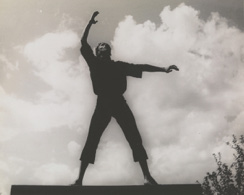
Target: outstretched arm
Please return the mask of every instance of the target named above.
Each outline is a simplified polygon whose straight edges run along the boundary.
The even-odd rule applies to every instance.
[[[90,29],[92,25],[92,24],[96,24],[97,22],[95,19],[95,17],[100,13],[97,11],[95,12],[94,12],[89,22],[86,27],[83,35],[81,41],[82,44],[87,43],[87,40]]]
[[[140,66],[141,70],[147,72],[164,72],[169,73],[173,71],[171,70],[174,70],[179,71],[178,67],[175,65],[171,65],[167,67],[158,67],[150,65],[144,64],[146,65],[137,65]]]

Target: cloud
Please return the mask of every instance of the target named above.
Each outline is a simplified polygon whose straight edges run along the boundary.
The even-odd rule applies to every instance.
[[[71,141],[68,145],[68,150],[71,155],[75,156],[77,153],[78,155],[81,149],[80,145],[76,142],[75,141]]]
[[[172,10],[167,5],[160,15],[162,24],[157,27],[151,20],[138,25],[132,16],[128,16],[118,25],[112,42],[114,59],[137,63],[146,63],[159,66],[166,66],[172,64],[177,64],[181,71],[171,73],[166,75],[161,73],[144,73],[142,80],[130,79],[129,88],[126,95],[133,108],[136,117],[152,160],[153,171],[162,183],[187,182],[193,182],[210,169],[215,167],[210,153],[221,148],[221,152],[225,153],[225,139],[233,134],[242,134],[240,123],[243,118],[243,76],[243,43],[244,33],[238,29],[227,25],[227,20],[216,13],[212,13],[208,20],[204,21],[199,18],[199,12],[192,7],[182,4]],[[190,174],[181,174],[182,166]],[[172,168],[171,175],[167,175],[168,166]],[[160,177],[166,173],[167,177]],[[203,167],[202,162],[206,162]],[[227,153],[222,155],[231,155]]]
[[[7,57],[1,54],[0,56],[0,60],[5,64],[6,64],[6,68],[12,70],[12,71],[20,69],[19,68],[19,66],[17,62],[16,63],[15,65],[10,62],[7,58]]]
[[[138,163],[133,163],[132,154],[126,142],[121,140],[117,141],[113,137],[108,135],[112,132],[107,133],[102,139],[97,151],[96,159],[96,163],[88,168],[84,181],[88,185],[122,185],[120,184],[127,185],[138,185],[143,182],[142,172],[139,170]],[[122,134],[120,138],[123,136]]]
[[[66,55],[67,51],[77,47],[79,43],[79,38],[77,34],[70,30],[65,30],[67,31],[52,33],[48,33],[39,38],[32,42],[27,44],[23,49],[23,53],[28,59],[36,69],[35,73],[39,76],[46,82],[53,87],[57,88],[61,88],[67,86],[66,82],[71,76],[74,71],[72,65],[74,66],[74,62],[70,61],[69,60]],[[64,78],[64,82],[61,82]],[[70,73],[70,75],[66,73]]]
[[[8,118],[5,119],[5,125],[30,131],[42,131],[49,130],[56,127],[65,125],[77,128],[80,124],[80,118],[82,118],[82,112],[90,108],[87,102],[92,102],[92,98],[90,98],[92,91],[90,93],[89,73],[87,67],[82,59],[79,60],[79,54],[72,58],[68,56],[69,52],[79,51],[79,39],[77,34],[70,30],[65,30],[44,34],[43,36],[21,47],[22,49],[20,50],[23,55],[29,61],[30,65],[26,71],[31,72],[33,80],[39,79],[39,83],[44,83],[49,87],[44,90],[38,90],[38,84],[37,88],[31,87],[27,92],[31,97],[34,93],[37,98],[33,101],[27,101],[18,97],[18,93],[12,94],[8,94],[3,87],[1,91],[2,99],[1,104],[3,108],[8,114]],[[19,74],[24,74],[23,70],[19,70]],[[3,56],[2,59],[8,62]],[[25,66],[21,64],[20,67],[22,68]],[[31,85],[29,80],[29,83],[25,85]],[[85,102],[85,106],[81,105]]]
[[[45,185],[50,184],[54,184],[59,183],[64,185],[65,184],[71,180],[70,178],[74,179],[73,178],[73,176],[69,166],[67,165],[55,163],[49,163],[51,164],[46,164],[39,167],[38,168],[35,172],[34,175],[35,179],[37,179],[38,184]]]
[[[12,77],[16,81],[11,94],[6,90],[4,86],[0,86],[0,92],[1,100],[0,104],[1,136],[0,140],[1,144],[1,159],[0,168],[3,172],[4,181],[1,185],[1,192],[7,194],[9,190],[9,186],[13,184],[44,184],[71,183],[75,178],[78,173],[78,168],[80,149],[74,143],[79,142],[83,145],[84,140],[82,136],[88,128],[90,117],[89,113],[92,112],[94,98],[90,87],[89,72],[85,63],[79,54],[79,46],[80,42],[77,33],[63,28],[52,33],[48,33],[22,46],[18,46],[19,55],[21,55],[21,61],[19,65],[13,66],[5,56],[1,56],[0,60],[6,64],[5,72],[18,71],[18,74],[23,76],[31,75],[32,80],[27,80],[23,77]],[[22,82],[28,89],[25,97],[35,97],[35,99],[24,98],[17,92]],[[39,86],[46,85],[44,89]],[[74,51],[76,55],[72,54]]]
[[[11,62],[5,55],[1,54],[0,55],[0,61],[1,63],[0,68],[1,72],[0,75],[0,79],[1,83],[7,83],[7,81],[13,77],[13,73],[19,70],[19,63],[17,61],[14,63]]]

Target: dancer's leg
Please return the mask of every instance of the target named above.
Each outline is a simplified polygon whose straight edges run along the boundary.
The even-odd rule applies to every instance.
[[[82,162],[81,161],[79,176],[75,183],[75,185],[82,185],[82,183],[84,176],[86,170],[89,164],[90,163],[94,164],[96,151],[102,134],[106,128],[111,119],[111,114],[109,109],[104,105],[103,101],[99,100],[98,99],[97,105],[91,120],[88,136],[83,150],[80,159]]]
[[[136,122],[132,112],[128,106],[125,101],[121,101],[119,106],[115,109],[118,109],[113,114],[113,115],[122,129],[127,140],[133,152],[133,156],[135,161],[139,161],[144,177],[144,183],[147,184],[152,185],[156,185],[157,183],[153,178],[150,173],[149,170],[146,160],[147,159],[147,155],[142,143],[142,140],[136,124]]]

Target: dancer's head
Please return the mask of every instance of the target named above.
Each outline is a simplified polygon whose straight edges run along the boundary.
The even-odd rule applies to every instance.
[[[110,59],[111,53],[111,48],[109,44],[105,43],[99,43],[98,46],[97,45],[95,52],[96,50],[96,56],[103,59]]]

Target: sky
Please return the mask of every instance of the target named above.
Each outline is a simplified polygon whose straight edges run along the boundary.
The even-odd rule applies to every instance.
[[[23,0],[19,1],[9,0],[0,0],[0,117],[0,194],[5,195],[9,194],[11,185],[69,185],[77,179],[80,163],[79,158],[87,136],[90,121],[96,102],[96,97],[93,93],[88,66],[79,52],[81,35],[94,10],[101,12],[97,17],[98,23],[92,27],[88,40],[93,49],[100,41],[111,43],[113,59],[140,64],[149,64],[161,67],[176,64],[181,71],[169,73],[143,73],[142,79],[128,78],[128,88],[125,94],[128,103],[133,112],[149,157],[148,164],[154,178],[161,184],[195,183],[202,180],[206,172],[215,170],[216,166],[212,154],[221,152],[223,161],[231,163],[233,151],[226,144],[234,133],[237,137],[243,133],[244,109],[244,45],[243,0],[188,0],[184,1],[176,0],[167,1],[155,0],[151,1],[141,0],[125,1],[93,0],[55,0],[51,1]],[[102,137],[97,152],[95,164],[88,167],[84,181],[84,185],[143,185],[143,179],[139,164],[133,162],[131,151],[118,124],[112,120]]]

